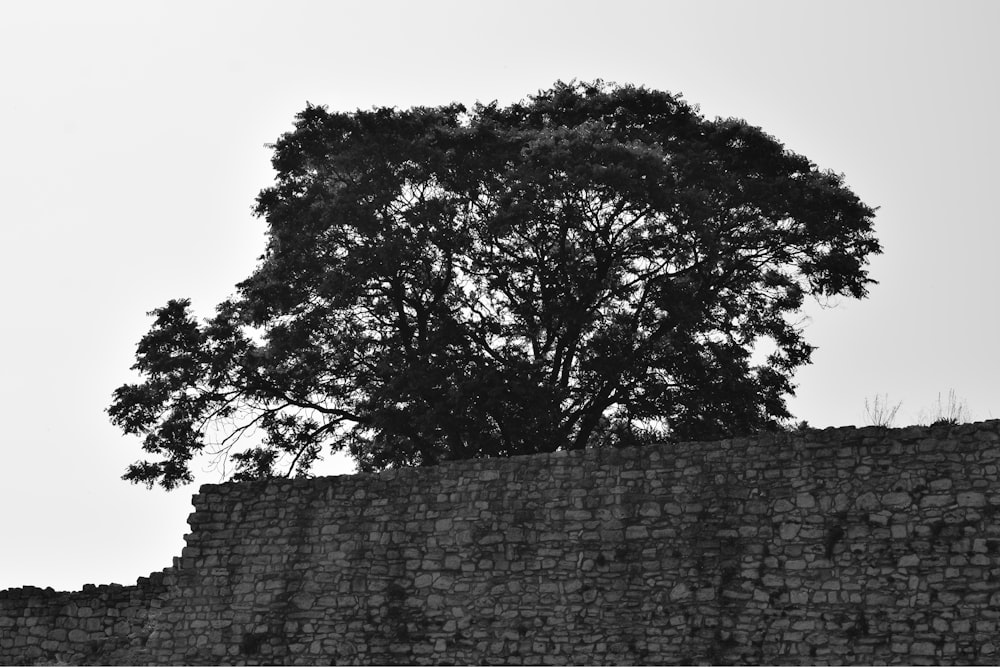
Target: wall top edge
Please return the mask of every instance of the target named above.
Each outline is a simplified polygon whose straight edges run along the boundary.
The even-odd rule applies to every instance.
[[[762,444],[802,440],[804,449],[815,449],[829,443],[842,444],[846,441],[870,438],[905,441],[934,437],[936,439],[967,436],[980,432],[1000,434],[1000,418],[959,424],[912,425],[903,427],[857,426],[850,425],[756,434],[717,440],[697,441],[667,441],[641,447],[613,448],[591,448],[580,450],[560,450],[507,457],[491,457],[446,461],[431,466],[392,468],[377,472],[298,478],[281,477],[249,482],[226,482],[215,484],[205,484],[199,487],[198,495],[224,493],[235,487],[245,488],[294,485],[299,486],[334,484],[348,480],[392,480],[401,476],[420,475],[440,475],[481,469],[494,466],[499,467],[524,465],[531,461],[546,461],[552,464],[568,464],[579,459],[611,464],[619,461],[635,459],[640,452],[665,453],[678,449],[688,452],[698,449],[726,449],[737,443],[758,442]]]

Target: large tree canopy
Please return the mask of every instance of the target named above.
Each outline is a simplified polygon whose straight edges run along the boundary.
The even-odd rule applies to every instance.
[[[874,212],[831,174],[740,119],[708,120],[675,95],[638,87],[557,83],[552,89],[505,108],[494,104],[335,113],[309,105],[274,147],[275,184],[260,193],[255,211],[268,222],[268,245],[257,269],[207,322],[196,321],[187,300],[175,300],[152,312],[156,320],[138,345],[136,365],[143,381],[117,388],[108,414],[125,432],[145,436],[143,449],[159,459],[132,464],[124,478],[167,487],[190,481],[189,464],[197,454],[212,454],[235,464],[236,479],[305,472],[328,449],[348,448],[363,470],[485,456],[505,456],[567,448],[640,443],[654,437],[708,439],[771,430],[789,416],[785,403],[794,370],[809,361],[812,350],[795,318],[806,295],[864,298],[868,284],[867,259],[882,250],[872,230]],[[759,343],[774,351],[755,366],[750,355]]]

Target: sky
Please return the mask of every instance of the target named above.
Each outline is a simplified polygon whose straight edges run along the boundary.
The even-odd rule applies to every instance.
[[[967,422],[1000,417],[1000,312],[994,295],[1000,281],[1000,229],[995,199],[1000,143],[1000,2],[615,1],[450,2],[188,1],[59,2],[0,3],[0,352],[0,589],[28,585],[75,591],[84,584],[131,583],[179,557],[198,484],[220,482],[217,472],[199,470],[196,483],[171,492],[130,485],[119,477],[141,455],[139,438],[121,435],[105,415],[113,389],[136,378],[131,370],[136,344],[151,324],[146,313],[173,298],[189,297],[198,316],[205,317],[253,270],[264,248],[265,223],[250,213],[256,194],[273,181],[269,148],[309,102],[337,110],[520,100],[561,80],[626,82],[680,94],[709,117],[742,117],[825,169],[844,174],[848,186],[867,204],[879,207],[875,229],[885,249],[869,266],[876,284],[865,301],[841,300],[832,307],[806,304],[806,339],[817,347],[812,364],[796,373],[797,395],[788,401],[794,415],[817,427],[869,424],[865,401],[898,407],[896,426],[932,420],[952,392]],[[317,472],[342,475],[354,471],[345,457],[333,457]]]

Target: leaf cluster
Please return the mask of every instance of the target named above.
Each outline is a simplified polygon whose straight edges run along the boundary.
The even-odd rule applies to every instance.
[[[592,446],[638,444],[657,438],[716,438],[781,428],[794,369],[808,362],[812,351],[794,317],[806,295],[864,297],[870,284],[866,261],[882,250],[872,231],[874,213],[834,174],[789,151],[761,130],[737,119],[706,120],[681,99],[666,92],[597,83],[558,83],[521,103],[337,112],[311,105],[298,115],[295,129],[273,145],[276,182],[258,196],[256,212],[268,222],[268,246],[257,269],[206,323],[197,323],[183,299],[152,312],[157,320],[138,346],[136,367],[144,381],[117,389],[109,413],[125,432],[145,435],[144,449],[162,460],[134,464],[125,478],[168,487],[189,480],[188,463],[220,425],[229,425],[210,448],[236,464],[238,478],[305,473],[326,448],[350,450],[362,470]],[[751,352],[764,340],[775,348],[764,364],[751,364]],[[252,447],[241,442],[253,429],[262,436]]]

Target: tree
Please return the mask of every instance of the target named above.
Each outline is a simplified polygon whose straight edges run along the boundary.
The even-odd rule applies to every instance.
[[[348,448],[362,470],[604,445],[642,444],[652,438],[712,439],[775,429],[786,418],[792,374],[813,352],[794,318],[806,295],[866,297],[868,256],[882,252],[872,230],[874,210],[859,201],[838,176],[787,150],[761,130],[737,119],[707,120],[681,99],[663,91],[598,83],[559,84],[509,108],[493,104],[333,113],[310,104],[273,147],[276,183],[259,194],[255,212],[268,223],[268,245],[257,269],[207,322],[197,322],[187,300],[175,300],[152,312],[156,320],[138,345],[136,365],[143,382],[117,388],[108,414],[127,433],[144,435],[143,449],[161,460],[134,463],[124,478],[170,488],[190,480],[189,462],[198,453],[212,453],[236,464],[236,479],[305,473],[327,448]],[[760,366],[750,363],[754,346],[770,341],[774,350]]]

